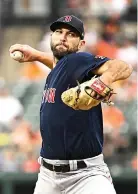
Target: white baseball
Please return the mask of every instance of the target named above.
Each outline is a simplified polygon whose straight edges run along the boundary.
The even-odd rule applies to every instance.
[[[24,58],[22,57],[24,57],[22,52],[18,51],[14,51],[13,53],[10,53],[11,58],[13,58],[13,59],[18,61],[22,59]]]

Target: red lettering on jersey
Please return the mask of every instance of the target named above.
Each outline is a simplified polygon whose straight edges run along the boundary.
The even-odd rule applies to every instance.
[[[54,88],[50,88],[49,90],[48,99],[48,103],[55,103],[55,93],[56,89]]]
[[[45,102],[46,104],[46,102],[51,103],[55,103],[55,93],[56,89],[54,88],[47,88],[47,89],[43,91],[42,101],[41,104]]]
[[[48,102],[49,90],[49,88],[48,88],[45,93],[45,102]]]

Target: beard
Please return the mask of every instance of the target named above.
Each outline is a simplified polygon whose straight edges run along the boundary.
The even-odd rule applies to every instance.
[[[51,49],[55,58],[57,58],[59,60],[63,57],[69,54],[74,53],[78,51],[78,45],[77,45],[70,49],[66,46],[68,45],[62,44],[53,44],[51,41]],[[66,49],[65,51],[62,47],[61,49],[56,47],[62,45],[67,48]]]

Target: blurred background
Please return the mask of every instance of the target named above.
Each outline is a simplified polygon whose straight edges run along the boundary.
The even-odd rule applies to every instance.
[[[104,143],[104,151],[105,159],[111,171],[116,189],[118,194],[136,194],[137,150],[137,5],[136,0],[38,0],[0,0],[0,194],[32,194],[39,169],[37,161],[41,144],[41,139],[39,131],[39,110],[41,98],[45,80],[50,70],[42,64],[38,62],[21,64],[12,60],[9,56],[9,49],[11,45],[16,43],[27,44],[37,49],[51,54],[49,44],[49,24],[59,17],[65,15],[72,14],[79,17],[84,21],[86,34],[85,33],[86,46],[84,50],[97,55],[101,55],[113,58],[117,58],[125,61],[133,66],[134,70],[129,80],[117,82],[114,86],[115,92],[118,93],[114,97],[115,106],[111,107],[103,105],[104,131],[105,140]]]

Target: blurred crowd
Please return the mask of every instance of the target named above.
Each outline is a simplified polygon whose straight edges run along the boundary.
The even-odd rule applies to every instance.
[[[109,166],[115,168],[116,166],[130,168],[137,171],[137,90],[137,67],[136,24],[133,24],[126,21],[124,23],[124,17],[131,5],[132,0],[72,0],[68,0],[68,10],[63,12],[76,14],[81,16],[85,23],[85,35],[86,45],[84,50],[100,56],[106,56],[112,59],[117,58],[125,61],[133,66],[134,70],[130,78],[124,81],[120,81],[113,84],[114,91],[118,94],[113,95],[114,106],[108,106],[102,103],[103,109],[104,131],[104,150],[105,160],[108,162]],[[38,62],[31,63],[22,65],[21,69],[20,80],[12,85],[8,86],[3,78],[0,79],[0,171],[13,172],[11,171],[37,172],[39,168],[37,161],[41,144],[41,139],[39,131],[39,109],[44,83],[47,76],[50,70],[42,64]],[[37,46],[39,50],[46,52],[51,55],[49,44],[50,34],[48,27],[46,27],[43,35]]]

